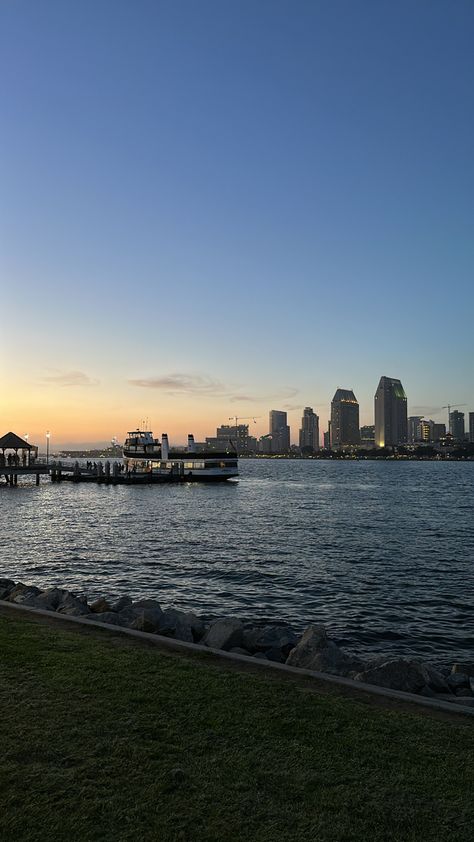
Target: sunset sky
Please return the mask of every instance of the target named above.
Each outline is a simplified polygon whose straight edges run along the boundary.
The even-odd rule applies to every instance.
[[[330,401],[337,387],[353,389],[361,405],[361,423],[373,423],[373,396],[381,374],[402,379],[410,413],[445,420],[448,401],[474,411],[472,328],[474,305],[474,4],[469,0],[386,0],[287,2],[276,0],[4,0],[0,5],[0,276],[2,295],[1,434],[10,429],[41,444],[49,428],[53,447],[92,444],[120,437],[147,418],[156,435],[167,430],[173,442],[183,441],[188,431],[201,438],[232,416],[254,416],[253,434],[267,432],[269,409],[287,409],[295,441],[303,406],[314,406],[326,430]]]

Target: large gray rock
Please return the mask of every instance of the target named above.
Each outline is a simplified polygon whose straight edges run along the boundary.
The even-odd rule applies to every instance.
[[[34,586],[28,586],[22,583],[18,583],[11,591],[7,597],[7,601],[14,603],[20,604],[32,597],[40,596],[41,590]]]
[[[73,616],[82,616],[91,613],[86,601],[82,598],[70,593],[66,593],[56,609],[57,613]]]
[[[132,601],[131,597],[127,596],[123,596],[111,604],[111,610],[117,613],[119,613],[132,606]]]
[[[107,613],[112,611],[110,602],[103,597],[101,597],[96,600],[90,604],[90,611],[97,614],[107,612]]]
[[[328,637],[324,626],[310,626],[304,633],[299,643],[290,653],[286,661],[288,665],[295,667],[324,672],[336,675],[346,676],[362,669],[364,665],[359,659],[345,653]]]
[[[421,673],[427,687],[437,693],[445,692],[449,692],[449,686],[446,679],[441,672],[437,670],[428,664],[422,664],[420,665],[421,669]]]
[[[132,607],[142,609],[151,609],[157,611],[162,611],[160,603],[154,599],[146,599],[148,598],[132,602]]]
[[[66,600],[71,595],[70,592],[64,589],[56,588],[50,588],[37,595],[30,596],[23,600],[23,603],[31,607],[40,608],[44,610],[56,611],[62,602]]]
[[[470,684],[470,680],[468,675],[464,673],[460,672],[456,672],[449,675],[446,680],[449,688],[454,692],[460,688],[469,688]]]
[[[157,600],[141,600],[138,602],[134,603],[120,611],[119,615],[122,623],[132,629],[152,633],[156,633],[159,628],[161,618],[163,613]]]
[[[27,596],[26,598],[22,600],[22,604],[29,607],[45,610],[51,611],[55,611],[58,603],[57,600],[48,594],[43,594]]]
[[[366,670],[355,675],[355,679],[366,683],[401,691],[413,693],[421,693],[426,687],[437,693],[449,693],[449,688],[443,676],[431,667],[412,659],[394,658],[381,665]]]
[[[6,600],[9,595],[16,585],[16,583],[12,580],[1,578],[0,581],[0,600]]]
[[[150,633],[156,633],[158,630],[158,623],[149,618],[144,610],[133,613],[133,619],[128,616],[126,620],[124,618],[124,611],[117,615],[129,629]]]
[[[206,627],[203,620],[199,616],[193,612],[184,612],[184,616],[186,620],[189,624],[191,628],[194,642],[200,642],[206,631]]]
[[[78,602],[77,604],[68,606],[63,608],[57,612],[63,615],[70,616],[79,616],[81,617],[88,616],[92,619],[99,620],[99,618],[102,622],[102,614],[100,617],[90,612],[88,607],[82,603]]]
[[[298,638],[296,634],[289,629],[281,626],[268,626],[245,629],[243,633],[243,647],[252,653],[260,652],[273,653],[267,656],[272,660],[284,661],[288,656],[291,651],[298,643]]]
[[[234,618],[225,618],[213,622],[202,639],[201,643],[211,648],[226,650],[242,646],[243,626],[242,622]]]
[[[157,630],[158,634],[187,642],[194,642],[192,627],[185,613],[170,607],[164,611],[159,619],[159,625]]]

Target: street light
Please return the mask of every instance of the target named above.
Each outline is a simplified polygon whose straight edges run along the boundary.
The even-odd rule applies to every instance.
[[[46,443],[47,451],[46,456],[47,464],[49,464],[49,453],[50,435],[51,435],[49,429],[46,433]]]

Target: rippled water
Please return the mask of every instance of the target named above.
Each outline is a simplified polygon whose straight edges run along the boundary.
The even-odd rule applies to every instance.
[[[228,615],[290,622],[298,631],[311,622],[326,622],[337,640],[360,651],[395,652],[426,657],[441,663],[474,656],[474,463],[241,460],[241,480],[224,484],[139,487],[60,484],[25,485],[0,490],[0,520],[3,539],[1,575],[44,586],[59,584],[94,595],[152,596],[181,608],[192,608],[208,616]]]

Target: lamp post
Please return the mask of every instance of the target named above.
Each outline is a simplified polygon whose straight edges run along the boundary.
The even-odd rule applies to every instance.
[[[46,459],[48,465],[49,463],[49,451],[50,437],[50,433],[49,429],[46,433]]]

